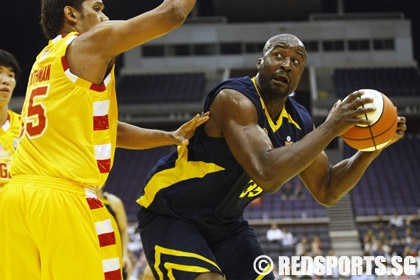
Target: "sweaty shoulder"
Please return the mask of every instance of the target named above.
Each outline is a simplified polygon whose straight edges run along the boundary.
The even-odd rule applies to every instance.
[[[229,120],[233,120],[237,123],[238,121],[249,122],[249,121],[256,122],[258,121],[256,106],[255,102],[259,100],[258,94],[256,92],[253,84],[249,77],[244,77],[240,78],[235,78],[226,80],[217,85],[208,95],[205,105],[205,110],[209,110],[212,116],[212,118],[206,123],[205,128],[207,135],[214,137],[223,137],[222,126],[228,124]]]
[[[246,76],[245,77],[233,78],[225,80],[218,84],[211,90],[207,96],[205,104],[205,110],[208,110],[215,97],[223,90],[226,89],[230,89],[230,90],[239,92],[247,96],[249,92],[255,91],[254,86],[250,78]]]

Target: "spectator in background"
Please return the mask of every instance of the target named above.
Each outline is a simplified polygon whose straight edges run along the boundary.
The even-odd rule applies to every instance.
[[[411,243],[412,238],[413,240],[412,231],[410,227],[406,227],[404,231],[404,233],[403,244],[407,246],[408,244],[412,244]]]
[[[0,191],[5,184],[10,180],[9,167],[12,157],[15,152],[21,127],[21,118],[20,114],[16,113],[9,109],[9,104],[18,81],[21,74],[21,69],[14,55],[7,51],[0,48],[0,165],[1,169],[0,176]]]
[[[372,256],[376,254],[377,247],[377,243],[376,238],[374,234],[373,230],[369,229],[366,233],[364,237],[364,252],[366,255],[370,255]]]
[[[392,227],[403,227],[404,225],[404,221],[403,217],[399,215],[398,211],[394,211],[392,216],[390,217],[389,221],[389,225]]]
[[[398,246],[402,244],[404,244],[403,243],[400,236],[399,236],[397,228],[392,228],[390,234],[389,244],[394,248],[394,246]]]
[[[282,245],[285,247],[292,247],[294,245],[295,241],[293,235],[288,229],[287,227],[283,227],[281,231],[282,231]]]
[[[392,250],[396,255],[402,256],[404,250],[405,244],[404,240],[400,236],[397,228],[391,228],[391,235],[388,243]]]
[[[377,250],[376,248],[375,256],[383,256],[387,259],[386,260],[390,262],[393,254],[394,253],[388,242],[382,241],[378,241],[377,244]]]
[[[388,236],[387,238],[385,230],[381,230],[378,232],[377,241],[377,242],[386,243],[388,243]]]
[[[308,243],[308,238],[305,236],[304,235],[296,245],[295,248],[295,255],[298,256],[302,256],[306,254],[310,249],[310,245]]]
[[[282,238],[283,240],[283,235],[282,231],[281,231],[276,223],[273,223],[269,229],[267,231],[266,236],[268,241],[271,242],[276,242],[281,243]]]
[[[409,251],[411,256],[417,256],[418,252],[420,249],[420,243],[419,243],[417,238],[416,237],[412,237],[410,241],[406,246],[407,247]]]
[[[314,235],[312,239],[311,246],[311,255],[314,256],[321,256],[323,254],[322,247],[322,243],[319,236],[318,235]]]

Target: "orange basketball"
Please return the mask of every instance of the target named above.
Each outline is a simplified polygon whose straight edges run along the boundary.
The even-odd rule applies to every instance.
[[[364,106],[375,107],[377,111],[361,116],[372,121],[370,125],[366,126],[355,125],[342,135],[342,139],[352,148],[363,151],[374,151],[382,148],[390,141],[395,134],[398,121],[397,109],[389,98],[379,91],[371,89],[361,89],[364,93],[363,97],[370,97],[374,99],[373,103]]]

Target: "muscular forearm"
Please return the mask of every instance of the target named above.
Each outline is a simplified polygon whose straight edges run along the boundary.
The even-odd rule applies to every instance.
[[[317,158],[314,163],[300,174],[300,177],[314,198],[321,204],[325,206],[332,206],[355,186],[362,176],[371,162],[380,154],[380,150],[375,152],[358,152],[351,157],[343,160],[333,166],[329,162],[326,155]]]
[[[260,169],[267,171],[264,175],[267,180],[261,185],[265,190],[272,193],[278,190],[283,184],[303,171],[318,157],[335,137],[336,136],[325,127],[321,126],[300,140],[292,145],[274,149],[270,151],[266,161],[264,161],[264,168]]]
[[[378,157],[381,151],[371,152],[361,152],[359,151],[351,157],[340,162],[333,166],[326,187],[326,192],[323,199],[322,204],[329,206],[333,205],[343,196],[347,193],[357,184],[372,161],[377,157]]]
[[[117,147],[129,149],[137,149],[137,150],[153,148],[157,147],[177,144],[171,132],[162,131],[162,130],[149,129],[141,128],[136,126],[121,122],[119,122],[118,126],[117,143]]]

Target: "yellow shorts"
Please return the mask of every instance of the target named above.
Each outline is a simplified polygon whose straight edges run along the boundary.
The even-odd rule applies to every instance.
[[[38,280],[51,279],[70,280],[87,279],[91,280],[102,279],[121,279],[121,244],[117,225],[108,211],[96,196],[94,190],[81,187],[67,180],[45,177],[23,176],[17,176],[0,191],[0,279],[5,280],[28,279]]]

